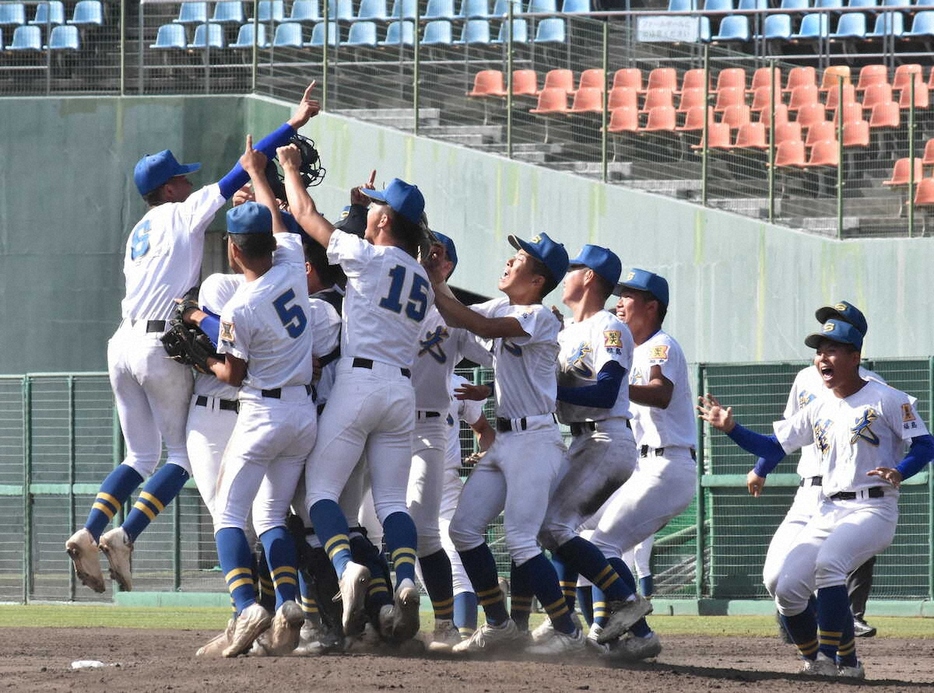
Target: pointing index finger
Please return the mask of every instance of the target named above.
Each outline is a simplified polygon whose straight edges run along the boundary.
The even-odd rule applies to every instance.
[[[314,88],[316,84],[316,80],[312,80],[310,84],[306,89],[303,95],[303,100],[305,101],[310,100],[311,95]]]

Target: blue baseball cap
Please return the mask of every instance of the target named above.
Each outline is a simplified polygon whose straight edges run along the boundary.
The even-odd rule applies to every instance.
[[[137,163],[134,170],[134,181],[140,193],[144,196],[163,185],[175,176],[184,175],[197,171],[201,168],[201,163],[180,164],[170,150],[166,149],[156,154],[143,156]]]
[[[509,243],[515,248],[523,251],[540,261],[546,266],[552,276],[554,282],[560,282],[566,273],[569,265],[569,257],[564,245],[553,241],[545,232],[535,236],[529,241],[524,241],[513,235],[508,236]]]
[[[395,177],[383,191],[372,190],[363,188],[361,190],[367,197],[388,205],[395,211],[413,223],[417,224],[421,223],[425,203],[423,195],[416,186],[407,183]]]
[[[868,323],[863,313],[857,308],[847,301],[841,301],[831,306],[820,307],[816,312],[815,316],[819,322],[824,323],[831,319],[836,318],[852,325],[865,337],[868,330]]]
[[[235,207],[228,211],[226,217],[228,234],[240,235],[245,234],[272,234],[272,217],[270,211],[263,205],[251,201]]]
[[[570,261],[570,266],[583,266],[592,270],[612,286],[616,285],[619,280],[622,268],[620,259],[616,254],[606,248],[594,245],[586,244],[582,249],[578,256]]]
[[[840,343],[852,345],[859,351],[861,351],[863,340],[863,334],[853,325],[840,319],[830,319],[825,322],[820,332],[808,335],[805,339],[806,346],[814,349],[818,348],[823,339],[829,340]]]
[[[458,260],[455,244],[451,238],[437,231],[432,231],[433,234],[437,240],[439,242],[444,246],[448,259],[452,262],[453,266],[451,271],[453,272],[456,267]]]
[[[661,303],[667,307],[669,302],[669,287],[666,279],[654,273],[638,268],[633,268],[628,273],[625,279],[618,284],[614,294],[621,295],[622,289],[627,288],[647,292],[651,294]]]

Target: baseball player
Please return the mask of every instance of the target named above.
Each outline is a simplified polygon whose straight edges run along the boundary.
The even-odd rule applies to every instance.
[[[200,164],[180,164],[169,149],[144,157],[135,165],[134,182],[150,208],[133,229],[127,241],[124,263],[126,294],[122,302],[122,322],[108,344],[108,369],[127,451],[126,459],[103,481],[84,526],[64,543],[79,581],[100,593],[105,590],[98,549],[107,554],[112,578],[127,592],[132,588],[130,561],[134,540],[176,496],[191,475],[186,443],[186,423],[193,386],[191,369],[167,358],[160,339],[175,308],[175,298],[183,295],[199,280],[205,231],[219,209],[247,181],[248,175],[238,163],[221,181],[195,191],[187,176],[200,168]],[[257,144],[260,150],[269,153],[289,140],[320,107],[310,98],[314,82],[306,89],[293,117]],[[165,441],[168,462],[147,482],[122,526],[100,535],[136,488],[155,470]]]
[[[792,505],[774,535],[769,545],[763,569],[763,579],[765,587],[774,598],[774,589],[780,576],[781,567],[795,537],[808,522],[820,506],[822,477],[820,471],[820,454],[815,445],[807,445],[801,448],[797,471],[801,480]],[[813,364],[799,371],[790,391],[783,418],[789,419],[798,411],[819,397],[829,395],[817,367]],[[862,621],[872,579],[873,556],[848,577],[848,590],[851,594],[851,604],[854,615],[854,632],[874,635],[876,631]],[[868,324],[863,313],[849,302],[841,301],[831,306],[826,306],[818,309],[814,315],[821,324],[831,318],[841,320],[852,325],[865,337],[868,330]],[[858,375],[865,380],[874,380],[882,384],[887,384],[880,376],[860,366]]]
[[[775,588],[775,600],[785,627],[805,661],[804,673],[862,679],[866,671],[856,655],[853,627],[846,586],[847,573],[886,548],[893,539],[897,523],[899,485],[934,459],[934,442],[909,395],[858,375],[863,336],[855,327],[838,319],[829,319],[817,333],[806,336],[805,344],[815,350],[814,364],[831,396],[820,396],[789,419],[773,423],[774,435],[760,435],[735,423],[731,408],[721,406],[713,395],[699,397],[699,417],[730,436],[735,443],[765,460],[747,475],[747,488],[755,497],[761,492],[767,475],[786,454],[812,442],[818,447],[822,479],[820,507],[796,537],[783,562]],[[816,615],[808,603],[816,590]],[[910,442],[910,451],[904,456],[904,443]]]
[[[622,555],[622,559],[626,563],[630,570],[638,579],[639,591],[645,598],[650,599],[654,593],[654,581],[651,566],[651,557],[654,543],[655,535],[653,534]]]
[[[410,379],[421,325],[434,298],[426,273],[415,258],[424,236],[421,220],[425,201],[418,188],[396,178],[382,191],[364,190],[371,200],[364,240],[335,228],[321,216],[299,180],[295,148],[279,148],[278,155],[284,171],[290,208],[303,228],[328,251],[330,261],[341,265],[348,279],[344,303],[340,361],[328,405],[322,415],[318,441],[306,465],[306,503],[317,536],[328,553],[340,579],[344,632],[350,636],[361,631],[370,570],[352,560],[347,521],[337,501],[364,452],[368,462],[374,503],[397,576],[390,630],[397,641],[413,638],[419,630],[419,594],[415,584],[416,530],[406,507],[406,488],[411,461],[415,408],[414,390]]]
[[[690,504],[696,485],[696,432],[686,359],[678,343],[662,329],[669,302],[669,288],[666,279],[654,273],[635,267],[617,287],[617,315],[629,328],[635,343],[629,386],[633,430],[639,455],[635,472],[598,512],[596,527],[591,539],[626,582],[631,593],[636,591],[635,579],[620,557],[622,553],[655,533]],[[630,636],[612,643],[610,653],[625,659],[644,659],[656,656],[661,650],[661,642],[642,618],[630,630]],[[600,642],[613,641],[602,629],[606,598],[594,587],[594,625],[590,633]]]

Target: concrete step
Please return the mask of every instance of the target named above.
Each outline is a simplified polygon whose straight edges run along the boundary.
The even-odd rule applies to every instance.
[[[420,127],[419,133],[424,136],[436,139],[459,142],[467,146],[478,147],[488,143],[500,143],[503,138],[503,128],[495,125],[434,125]]]
[[[355,109],[335,110],[334,113],[356,119],[405,130],[414,130],[415,120],[412,109],[396,108],[389,109]],[[421,108],[418,114],[420,127],[438,126],[440,124],[441,112],[440,108]]]

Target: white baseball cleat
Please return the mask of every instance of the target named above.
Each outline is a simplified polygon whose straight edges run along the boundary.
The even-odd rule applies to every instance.
[[[65,548],[73,563],[75,573],[80,582],[94,591],[100,593],[105,592],[105,586],[99,558],[99,547],[88,529],[82,527],[65,542]]]
[[[427,650],[431,652],[451,652],[454,646],[460,643],[462,640],[460,633],[452,620],[448,619],[436,619],[433,633],[427,645]]]
[[[640,637],[629,634],[620,640],[615,648],[612,649],[613,656],[625,661],[640,661],[655,658],[662,652],[662,645],[656,633],[652,632],[651,634],[645,637]]]
[[[837,670],[837,676],[840,678],[865,679],[865,670],[862,662],[858,661],[855,666],[838,665]]]
[[[838,674],[838,669],[835,662],[823,653],[819,652],[814,660],[805,659],[802,673],[807,675],[816,676],[836,677]]]
[[[395,592],[394,600],[392,632],[395,640],[402,641],[411,639],[419,632],[420,626],[419,612],[420,596],[417,588],[411,579],[407,578],[401,581]]]
[[[370,579],[370,570],[364,566],[351,561],[347,565],[339,581],[340,587],[339,598],[343,607],[342,622],[345,635],[352,636],[359,634],[362,630],[366,617],[364,607],[365,598]]]
[[[250,654],[261,656],[283,656],[292,653],[296,648],[300,641],[302,627],[305,621],[301,607],[294,601],[286,601],[280,606],[272,620],[271,627],[255,639]]]
[[[531,639],[533,643],[539,643],[550,639],[554,635],[555,631],[550,618],[546,617],[542,623],[531,632]],[[572,623],[576,629],[584,630],[579,615],[576,611],[571,614]]]
[[[622,602],[610,602],[608,606],[610,614],[598,638],[598,642],[605,643],[620,637],[636,623],[646,616],[652,613],[653,608],[650,601],[637,595],[634,600]]]
[[[539,656],[548,656],[559,655],[583,651],[586,646],[586,639],[581,629],[577,628],[572,634],[568,634],[558,631],[553,631],[553,635],[548,639],[529,646],[525,651],[527,654]]]
[[[237,616],[235,627],[228,645],[221,654],[226,658],[235,657],[248,651],[260,634],[270,627],[273,618],[262,605],[254,602]]]
[[[107,557],[110,568],[110,577],[117,582],[122,591],[132,591],[131,558],[133,550],[133,544],[122,527],[116,527],[102,535],[100,539],[100,549]]]
[[[497,627],[487,623],[479,627],[470,638],[454,646],[452,652],[460,654],[483,652],[488,652],[509,647],[524,642],[525,638],[511,618]]]
[[[214,637],[207,643],[196,651],[196,657],[209,657],[220,656],[223,650],[229,645],[230,639],[234,631],[236,622],[236,618],[231,618],[228,622],[226,629]]]

